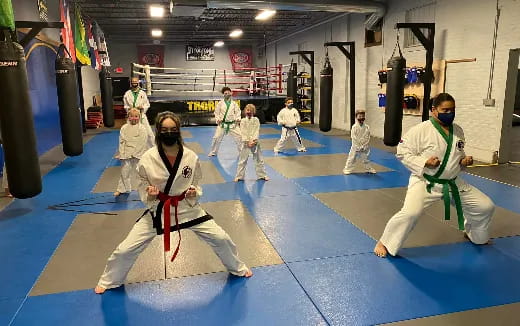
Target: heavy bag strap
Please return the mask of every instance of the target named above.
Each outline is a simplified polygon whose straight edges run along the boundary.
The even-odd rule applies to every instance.
[[[67,55],[68,53],[69,58],[73,58],[72,57],[70,53],[65,45],[66,44],[61,43],[59,46],[59,47],[56,53],[56,59],[60,58],[60,53],[63,49],[64,51],[64,55],[66,51]]]
[[[3,36],[0,40],[4,40],[7,42],[17,42],[17,40],[16,31],[12,31],[8,28],[1,28],[1,29]]]
[[[183,148],[182,144],[179,144],[179,151],[173,166],[170,163],[163,149],[161,148],[158,149],[161,158],[163,162],[167,168],[170,174],[165,187],[162,193],[168,194],[171,189],[174,180],[179,168],[180,162],[182,158],[183,154]],[[162,234],[163,230],[161,220],[161,216],[164,204],[165,203],[161,202],[157,205],[156,213],[154,216],[153,225],[156,230],[158,235]]]
[[[400,57],[402,58],[403,57],[402,52],[400,47],[399,36],[399,31],[398,29],[397,36],[396,45],[394,47],[391,57],[394,57],[395,52],[396,48],[398,48]]]

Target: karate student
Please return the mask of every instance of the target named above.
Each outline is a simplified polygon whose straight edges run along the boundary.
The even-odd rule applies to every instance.
[[[291,97],[287,97],[285,101],[285,107],[279,112],[277,116],[277,120],[278,124],[282,126],[281,138],[277,143],[274,148],[274,153],[276,154],[282,151],[288,139],[291,139],[297,148],[297,152],[306,152],[306,148],[302,145],[302,140],[298,131],[297,126],[300,122],[300,115],[297,109],[293,107],[293,100]]]
[[[355,124],[351,127],[351,135],[352,143],[346,164],[344,168],[343,173],[347,175],[352,173],[357,157],[361,158],[367,172],[370,173],[376,173],[375,169],[373,169],[368,158],[370,151],[368,146],[370,139],[370,131],[369,127],[365,122],[365,112],[361,110],[357,110],[355,114],[356,120]]]
[[[207,156],[216,156],[223,138],[225,135],[230,134],[232,135],[237,145],[238,153],[240,153],[242,145],[242,141],[239,128],[239,125],[241,117],[241,110],[237,103],[231,99],[232,92],[229,87],[223,87],[222,91],[224,99],[220,101],[215,108],[214,114],[215,116],[217,127],[213,139],[210,152]]]
[[[247,104],[244,110],[245,116],[240,123],[240,130],[243,142],[242,149],[240,153],[236,176],[234,180],[236,182],[240,181],[244,179],[246,166],[250,152],[253,153],[253,157],[255,161],[257,178],[258,180],[262,179],[268,181],[269,179],[266,173],[264,163],[262,157],[260,144],[258,142],[259,136],[260,122],[258,118],[254,116],[256,112],[256,107],[252,104]]]
[[[140,122],[141,115],[139,110],[136,108],[131,108],[128,112],[128,120],[126,124],[121,127],[119,139],[119,153],[116,158],[120,159],[122,164],[121,170],[121,174],[116,191],[113,196],[118,196],[122,193],[127,193],[135,189],[136,184],[132,185],[132,179],[137,180],[137,165],[142,155],[154,145],[149,143],[148,130]]]
[[[149,136],[152,140],[152,143],[155,137],[154,133],[149,123],[146,113],[150,106],[150,104],[147,97],[146,92],[139,87],[139,79],[136,77],[132,77],[131,82],[131,89],[126,91],[123,97],[124,107],[127,112],[131,108],[136,108],[140,111],[141,115],[141,124],[147,128]]]
[[[197,155],[191,150],[184,146],[180,130],[180,118],[171,112],[163,112],[157,117],[156,124],[157,135],[156,140],[156,146],[150,149],[142,156],[138,166],[139,181],[138,191],[141,199],[148,209],[148,214],[144,214],[135,224],[125,239],[118,246],[109,258],[105,269],[95,289],[95,293],[102,294],[108,289],[119,287],[124,283],[127,275],[138,256],[150,243],[154,237],[164,231],[164,243],[165,251],[170,251],[170,231],[179,232],[179,242],[171,260],[173,260],[178,252],[180,243],[180,229],[189,228],[200,238],[208,243],[230,273],[238,276],[251,277],[253,272],[240,260],[235,245],[229,236],[198,203],[202,193],[202,189],[199,184],[202,177],[200,164]]]
[[[388,222],[382,236],[374,248],[374,254],[384,258],[387,254],[396,255],[415,225],[423,210],[438,200],[444,199],[449,213],[450,198],[457,209],[457,216],[459,223],[459,229],[465,229],[465,236],[474,244],[488,244],[490,223],[494,210],[494,205],[490,198],[477,189],[458,177],[463,168],[473,163],[472,157],[465,154],[464,149],[465,140],[463,131],[461,127],[453,123],[455,115],[455,99],[447,93],[441,93],[434,99],[432,109],[432,116],[429,120],[412,127],[403,138],[397,148],[397,157],[412,173],[409,180],[408,190],[402,209],[393,216]]]

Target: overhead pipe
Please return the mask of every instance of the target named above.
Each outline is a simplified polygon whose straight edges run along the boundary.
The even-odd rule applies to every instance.
[[[337,12],[364,13],[373,13],[364,22],[366,29],[372,29],[386,13],[386,3],[382,1],[372,0],[289,0],[277,1],[261,0],[257,1],[237,0],[208,0],[207,7],[213,9],[269,9],[295,11],[314,11]]]

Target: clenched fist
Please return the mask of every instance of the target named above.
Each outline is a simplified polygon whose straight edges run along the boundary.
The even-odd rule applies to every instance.
[[[473,164],[473,160],[472,156],[465,156],[460,162],[461,165],[465,167]]]
[[[439,166],[440,165],[440,161],[437,156],[433,156],[428,159],[425,164],[425,167],[430,168],[434,168]]]

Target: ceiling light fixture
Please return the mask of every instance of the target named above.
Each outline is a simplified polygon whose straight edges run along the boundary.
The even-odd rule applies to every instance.
[[[276,10],[264,9],[254,18],[257,20],[267,20],[274,16],[276,14]]]
[[[223,41],[218,41],[214,43],[214,46],[217,47],[221,47],[225,44],[224,43]]]
[[[151,5],[150,8],[150,15],[151,17],[155,17],[160,18],[164,16],[164,9],[162,6],[156,5]]]
[[[240,37],[243,33],[244,32],[240,29],[235,29],[237,30],[233,30],[229,35],[230,37],[235,38]]]
[[[158,29],[154,29],[151,31],[151,35],[154,37],[161,37],[163,34],[162,30]]]

